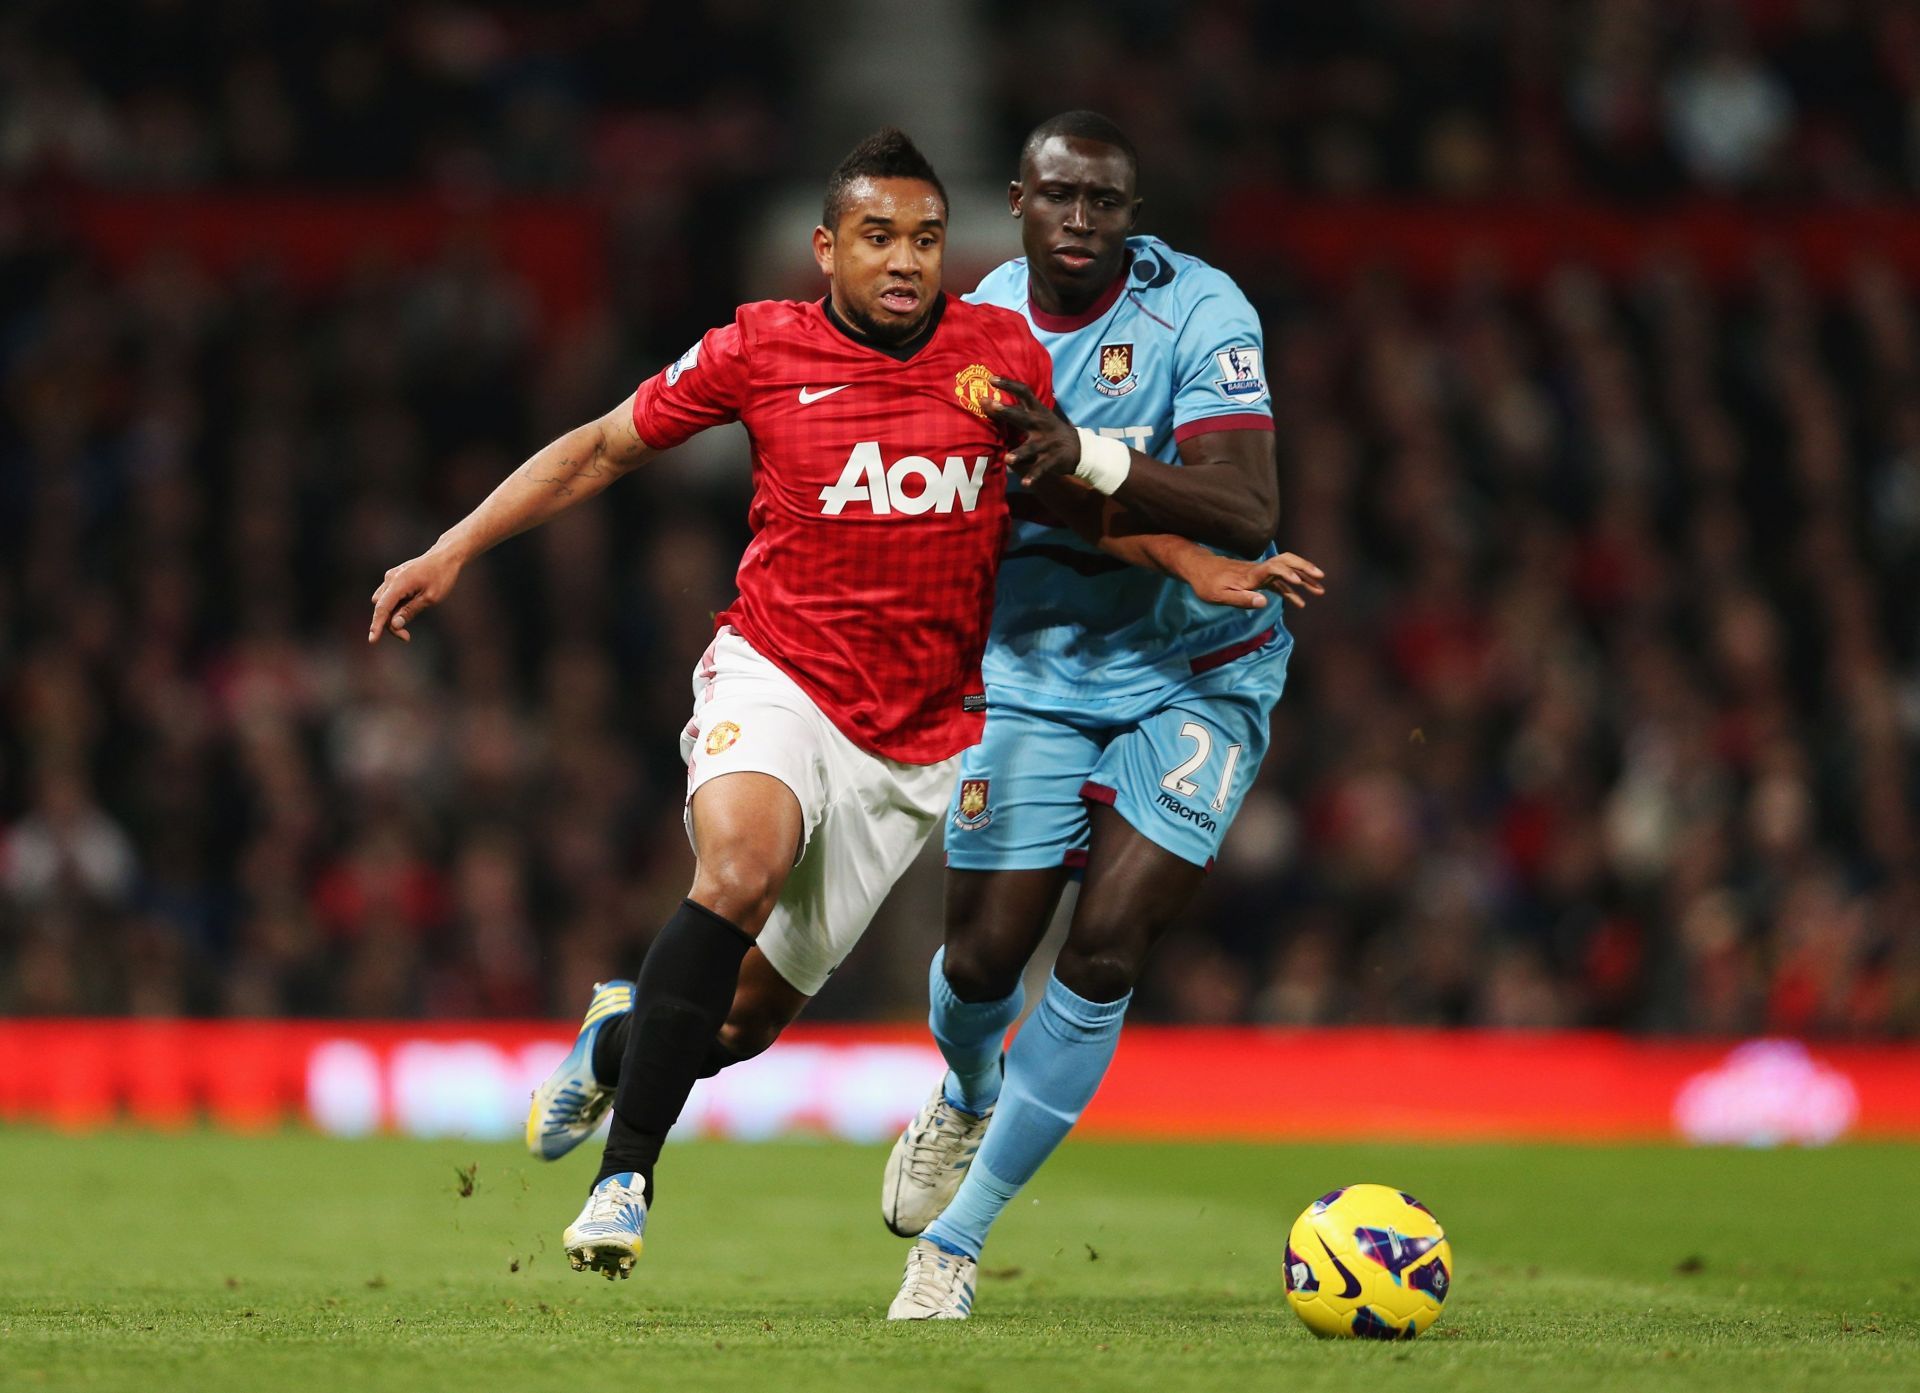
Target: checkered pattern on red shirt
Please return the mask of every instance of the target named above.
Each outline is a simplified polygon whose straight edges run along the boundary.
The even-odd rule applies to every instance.
[[[737,569],[738,600],[719,616],[796,681],[848,737],[867,750],[906,763],[935,764],[979,740],[983,716],[963,709],[963,697],[983,691],[979,669],[1006,527],[1004,444],[992,423],[968,404],[982,371],[1026,382],[1051,407],[1051,363],[1019,314],[947,298],[935,334],[904,363],[850,336],[830,322],[820,303],[760,302],[740,307],[733,323],[708,332],[690,354],[637,389],[633,421],[642,440],[656,449],[668,449],[708,427],[738,418],[751,436],[754,490],[748,518],[754,535]]]

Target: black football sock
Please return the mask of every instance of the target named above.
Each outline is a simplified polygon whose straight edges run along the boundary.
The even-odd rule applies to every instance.
[[[591,1065],[596,1080],[604,1086],[617,1086],[627,1045],[632,1016],[630,1011],[606,1022],[596,1038]],[[710,1046],[696,1076],[701,1079],[713,1077],[724,1069],[742,1061],[744,1057],[734,1052],[716,1038]]]
[[[604,1087],[617,1085],[629,1037],[632,1014],[631,1010],[603,1023],[596,1038],[590,1064],[596,1081]]]
[[[616,1090],[611,1129],[595,1184],[614,1174],[631,1171],[645,1178],[648,1203],[654,1200],[653,1171],[665,1138],[679,1115],[732,1004],[741,963],[753,939],[735,924],[686,899],[660,932],[646,956],[637,979],[627,1043]]]
[[[747,1057],[737,1054],[716,1038],[711,1044],[701,1064],[698,1076],[701,1079],[711,1078],[725,1069],[743,1061]]]

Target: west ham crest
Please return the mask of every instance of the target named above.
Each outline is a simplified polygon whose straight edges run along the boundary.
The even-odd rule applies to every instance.
[[[1102,344],[1098,351],[1096,376],[1094,382],[1096,390],[1110,397],[1121,397],[1131,392],[1140,382],[1133,364],[1134,346],[1131,342]]]
[[[958,809],[954,819],[956,827],[965,831],[977,830],[989,824],[992,815],[988,805],[989,779],[966,779],[961,782]]]

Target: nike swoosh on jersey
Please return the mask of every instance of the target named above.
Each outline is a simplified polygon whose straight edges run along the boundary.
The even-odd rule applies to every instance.
[[[841,385],[815,391],[805,387],[799,390],[798,399],[801,405],[806,405],[846,389],[850,384]]]

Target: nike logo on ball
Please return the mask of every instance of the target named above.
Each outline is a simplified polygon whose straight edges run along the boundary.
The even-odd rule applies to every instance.
[[[1342,1263],[1325,1242],[1324,1238],[1320,1238],[1323,1249],[1344,1282],[1344,1288],[1339,1299],[1350,1300],[1361,1294],[1361,1284],[1351,1271]]]
[[[806,405],[846,389],[850,384],[841,385],[815,391],[805,387],[799,390],[798,400],[801,405]]]

